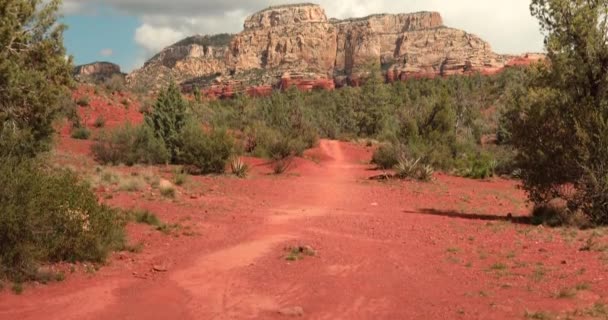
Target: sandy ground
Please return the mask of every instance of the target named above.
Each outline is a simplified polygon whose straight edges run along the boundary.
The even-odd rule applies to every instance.
[[[150,190],[132,193],[116,192],[111,197],[103,196],[110,191],[99,189],[100,198],[117,207],[149,209],[165,221],[180,224],[183,229],[168,236],[145,225],[128,225],[130,242],[144,244],[142,253],[115,253],[97,272],[86,265],[75,265],[65,281],[48,285],[29,285],[21,296],[5,290],[0,293],[0,319],[277,319],[295,317],[310,319],[526,319],[608,319],[602,312],[608,293],[608,236],[606,230],[584,231],[544,228],[509,221],[506,215],[522,216],[528,213],[523,193],[514,181],[503,180],[475,181],[438,174],[433,183],[402,181],[375,182],[368,177],[379,174],[368,164],[372,149],[351,143],[323,140],[318,148],[307,152],[307,159],[297,159],[290,171],[282,176],[271,175],[269,166],[259,159],[246,159],[253,167],[250,178],[216,177],[193,177],[181,188],[175,201],[154,196]],[[95,166],[87,155],[87,143],[64,138],[59,145],[59,154],[70,160],[69,153],[81,154],[81,166]],[[308,246],[314,250],[314,255],[300,255],[296,261],[288,261],[289,247]],[[151,169],[137,167],[116,169],[126,172]],[[591,250],[580,250],[591,241]],[[159,167],[159,174],[169,174]]]

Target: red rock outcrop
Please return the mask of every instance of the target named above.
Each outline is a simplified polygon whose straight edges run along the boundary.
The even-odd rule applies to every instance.
[[[75,67],[73,73],[76,79],[80,81],[103,81],[111,78],[116,75],[124,77],[119,66],[113,63],[107,62],[95,62],[90,64],[80,65]]]
[[[380,65],[386,72],[387,82],[416,78],[478,73],[492,74],[504,68],[509,57],[495,54],[488,43],[476,36],[461,30],[445,27],[441,15],[435,12],[423,12],[407,14],[379,14],[362,18],[341,20],[327,18],[325,12],[320,6],[311,3],[271,7],[254,14],[245,20],[243,31],[235,35],[197,36],[188,38],[165,49],[146,63],[144,67],[128,75],[128,83],[133,86],[150,85],[160,87],[171,79],[181,83],[185,89],[206,88],[216,96],[218,89],[212,86],[230,87],[229,92],[250,92],[257,95],[266,93],[271,88],[279,89],[295,86],[305,91],[321,88],[329,90],[346,85],[358,85],[371,64]]]

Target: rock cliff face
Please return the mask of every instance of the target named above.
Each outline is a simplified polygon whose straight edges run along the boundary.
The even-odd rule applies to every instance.
[[[150,60],[141,68],[128,76],[128,83],[132,86],[146,86],[154,89],[164,85],[171,79],[183,85],[184,89],[206,88],[215,95],[230,95],[236,92],[247,92],[248,88],[255,87],[266,93],[270,87],[283,88],[294,84],[304,91],[317,88],[332,89],[336,86],[357,83],[371,64],[380,65],[385,73],[388,81],[403,80],[412,77],[427,77],[478,72],[493,73],[504,68],[508,61],[508,57],[494,53],[489,44],[478,37],[461,30],[445,27],[439,12],[423,12],[408,14],[382,14],[347,20],[328,19],[323,9],[317,5],[308,4],[272,7],[254,14],[245,20],[243,31],[235,35],[200,36],[190,37],[165,49]]]
[[[73,72],[76,79],[80,81],[103,81],[108,79],[115,75],[125,76],[121,72],[120,68],[118,65],[108,62],[96,62],[92,63],[78,66],[75,67]]]

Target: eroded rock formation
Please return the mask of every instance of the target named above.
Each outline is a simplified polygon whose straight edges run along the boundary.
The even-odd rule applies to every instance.
[[[78,66],[75,67],[73,72],[76,79],[80,81],[104,81],[110,78],[115,75],[124,76],[120,69],[118,65],[108,62],[96,62],[92,63]]]
[[[267,8],[250,16],[244,21],[244,30],[235,35],[197,36],[188,38],[165,49],[151,59],[142,68],[127,76],[130,86],[144,86],[157,88],[166,84],[172,78],[187,90],[199,88],[224,96],[257,88],[255,92],[268,92],[268,88],[284,88],[294,85],[303,90],[321,88],[330,90],[338,86],[357,83],[372,64],[380,65],[385,73],[388,81],[403,80],[414,77],[429,77],[479,72],[484,73],[494,73],[507,66],[509,57],[494,53],[488,43],[476,36],[461,30],[446,27],[440,14],[435,12],[423,12],[407,14],[379,14],[362,18],[341,20],[327,18],[324,10],[320,6],[311,4],[299,4]]]

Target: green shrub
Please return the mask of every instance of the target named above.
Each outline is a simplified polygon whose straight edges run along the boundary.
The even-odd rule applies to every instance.
[[[116,165],[121,164],[132,165],[137,163],[150,164],[165,164],[169,159],[169,155],[163,143],[154,134],[151,128],[146,125],[142,125],[135,127],[128,124],[108,132],[101,132],[97,141],[92,146],[92,152],[96,160],[103,164],[111,164]]]
[[[486,179],[494,176],[496,169],[497,165],[497,161],[493,159],[490,155],[482,153],[475,155],[471,155],[464,159],[459,165],[464,168],[458,170],[460,175],[464,177],[475,179]]]
[[[175,185],[180,186],[184,185],[187,181],[188,180],[188,176],[186,172],[185,172],[183,168],[179,168],[174,171],[174,181]]]
[[[176,191],[174,187],[172,186],[162,186],[159,188],[162,196],[168,198],[175,198],[176,196]]]
[[[382,169],[390,169],[394,168],[405,155],[402,146],[386,143],[388,144],[382,144],[374,153],[372,157],[372,164],[376,165]]]
[[[224,173],[228,161],[233,154],[235,146],[233,140],[225,130],[213,130],[207,133],[196,123],[190,122],[184,129],[178,140],[180,146],[178,154],[178,163],[189,166],[191,173],[197,174]]]
[[[276,159],[272,162],[272,166],[274,174],[279,175],[285,173],[291,167],[293,159],[293,157],[286,157],[288,158]]]
[[[0,225],[0,278],[7,277],[16,281],[25,281],[33,278],[40,263],[63,261],[82,261],[103,262],[110,251],[120,248],[124,242],[124,219],[118,212],[98,203],[95,195],[90,190],[88,185],[78,181],[76,175],[68,171],[54,171],[44,168],[31,160],[22,160],[2,159],[0,163]]]
[[[135,222],[142,224],[146,224],[157,227],[161,226],[163,224],[157,216],[149,211],[145,210],[137,210],[132,213],[132,214],[134,218]]]
[[[123,75],[119,75],[115,74],[108,79],[104,81],[104,88],[111,93],[125,91],[126,86],[125,85],[125,78]]]
[[[105,118],[101,115],[98,117],[97,117],[94,123],[94,127],[97,128],[101,128],[105,127],[106,122]]]
[[[85,127],[76,127],[72,129],[71,136],[72,138],[80,140],[88,140],[91,134],[90,130],[89,130]]]
[[[90,98],[87,96],[83,96],[78,99],[77,99],[76,103],[77,105],[82,107],[86,107],[90,105]]]

